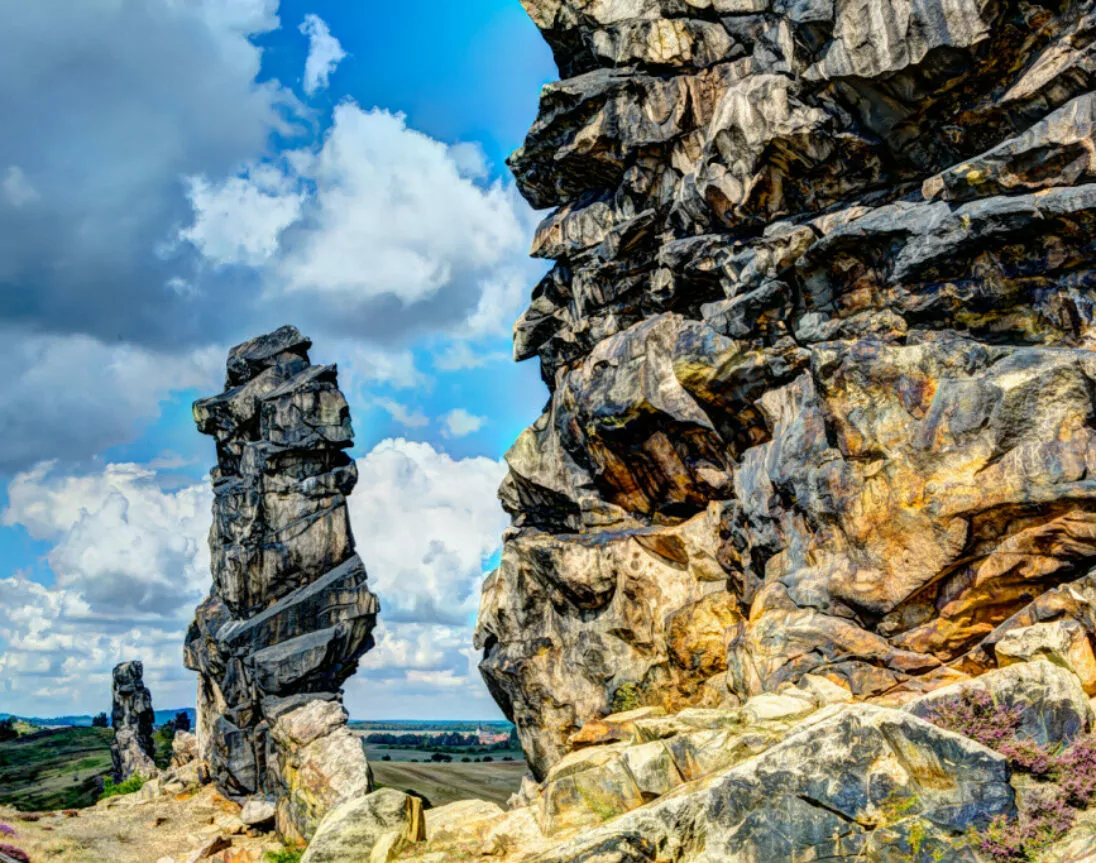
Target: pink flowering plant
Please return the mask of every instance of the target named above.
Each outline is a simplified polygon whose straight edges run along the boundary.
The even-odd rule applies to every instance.
[[[0,852],[19,863],[31,863],[29,856],[21,850],[5,843],[0,843]]]
[[[1096,735],[1085,735],[1060,752],[1019,735],[1023,707],[996,704],[991,694],[984,691],[968,691],[943,703],[925,718],[938,726],[974,739],[1004,756],[1014,768],[1027,773],[1044,784],[1024,796],[1018,818],[998,816],[984,829],[975,833],[974,842],[979,849],[997,863],[1018,863],[1037,860],[1040,853],[1066,834],[1075,823],[1078,812],[1096,803]]]

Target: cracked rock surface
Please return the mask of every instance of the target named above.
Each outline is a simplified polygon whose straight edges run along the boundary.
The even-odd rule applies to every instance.
[[[276,800],[278,830],[288,839],[308,838],[329,809],[371,790],[371,775],[360,742],[347,730],[340,686],[355,672],[359,658],[371,647],[379,602],[368,588],[366,570],[356,553],[345,501],[357,482],[356,464],[344,453],[353,440],[349,409],[338,387],[336,366],[312,366],[307,353],[312,343],[291,326],[234,347],[229,354],[225,393],[194,403],[194,417],[200,431],[216,439],[217,465],[211,474],[215,494],[210,542],[213,582],[209,597],[199,606],[186,638],[185,664],[199,673],[197,738],[199,757],[220,791],[235,799],[252,798]]]
[[[1093,157],[1096,8],[1091,0],[1056,3],[1023,0],[522,0],[554,52],[562,80],[543,88],[538,119],[510,163],[520,191],[534,207],[546,210],[532,253],[553,262],[514,329],[515,357],[538,360],[551,402],[506,456],[511,470],[499,493],[512,518],[499,569],[485,583],[477,633],[483,677],[505,713],[513,719],[537,780],[573,750],[572,737],[589,721],[634,708],[728,708],[811,675],[825,677],[861,700],[893,705],[993,669],[1021,650],[1088,656],[1096,624],[1090,570],[1096,563],[1096,267],[1096,172]],[[1077,624],[1055,635],[1010,632],[1061,619]]]

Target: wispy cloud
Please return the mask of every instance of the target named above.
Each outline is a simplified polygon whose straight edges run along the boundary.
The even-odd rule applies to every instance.
[[[326,23],[315,14],[308,14],[298,29],[309,38],[309,51],[305,66],[303,86],[308,96],[328,87],[330,76],[341,61],[347,56],[340,43],[331,33]]]

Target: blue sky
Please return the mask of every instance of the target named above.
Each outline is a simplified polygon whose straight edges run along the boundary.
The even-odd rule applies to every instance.
[[[0,145],[0,339],[7,382],[0,390],[0,428],[8,445],[0,459],[0,711],[35,714],[93,712],[108,706],[110,667],[123,659],[143,658],[157,707],[193,704],[193,678],[181,666],[181,638],[194,604],[208,588],[208,473],[213,446],[192,427],[190,402],[219,389],[228,346],[284,323],[294,323],[314,340],[313,361],[337,362],[353,413],[362,481],[351,504],[354,533],[386,612],[378,644],[346,691],[351,713],[359,716],[485,718],[499,715],[475,674],[471,630],[483,568],[495,561],[505,520],[494,499],[504,451],[542,409],[547,394],[535,365],[510,361],[509,329],[544,267],[526,258],[535,216],[514,191],[504,163],[534,118],[539,87],[556,76],[550,53],[516,0],[382,4],[285,0],[147,0],[139,4],[89,0],[75,12],[61,0],[46,0],[14,14],[0,44],[0,111],[15,121]]]

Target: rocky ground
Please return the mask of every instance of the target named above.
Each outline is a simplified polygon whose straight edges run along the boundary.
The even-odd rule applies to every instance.
[[[1006,863],[1010,861],[1096,863],[1096,739],[1093,706],[1068,655],[1048,649],[1034,657],[893,705],[858,703],[848,689],[815,674],[732,708],[687,708],[673,715],[657,707],[645,707],[590,721],[568,741],[573,751],[552,766],[541,784],[527,778],[505,807],[483,800],[465,800],[423,811],[418,801],[389,787],[336,808],[325,818],[305,854],[303,863],[348,863],[398,860],[417,863],[777,863],[781,861],[860,860],[888,863]]]
[[[15,837],[1,839],[22,850],[36,863],[159,863],[207,860],[217,863],[261,863],[265,851],[280,849],[282,845],[272,833],[249,834],[240,819],[241,809],[208,786],[175,794],[143,793],[109,799],[87,809],[36,813],[19,812],[8,807],[0,807],[0,823],[9,825],[16,833]],[[204,849],[209,853],[196,857]]]

